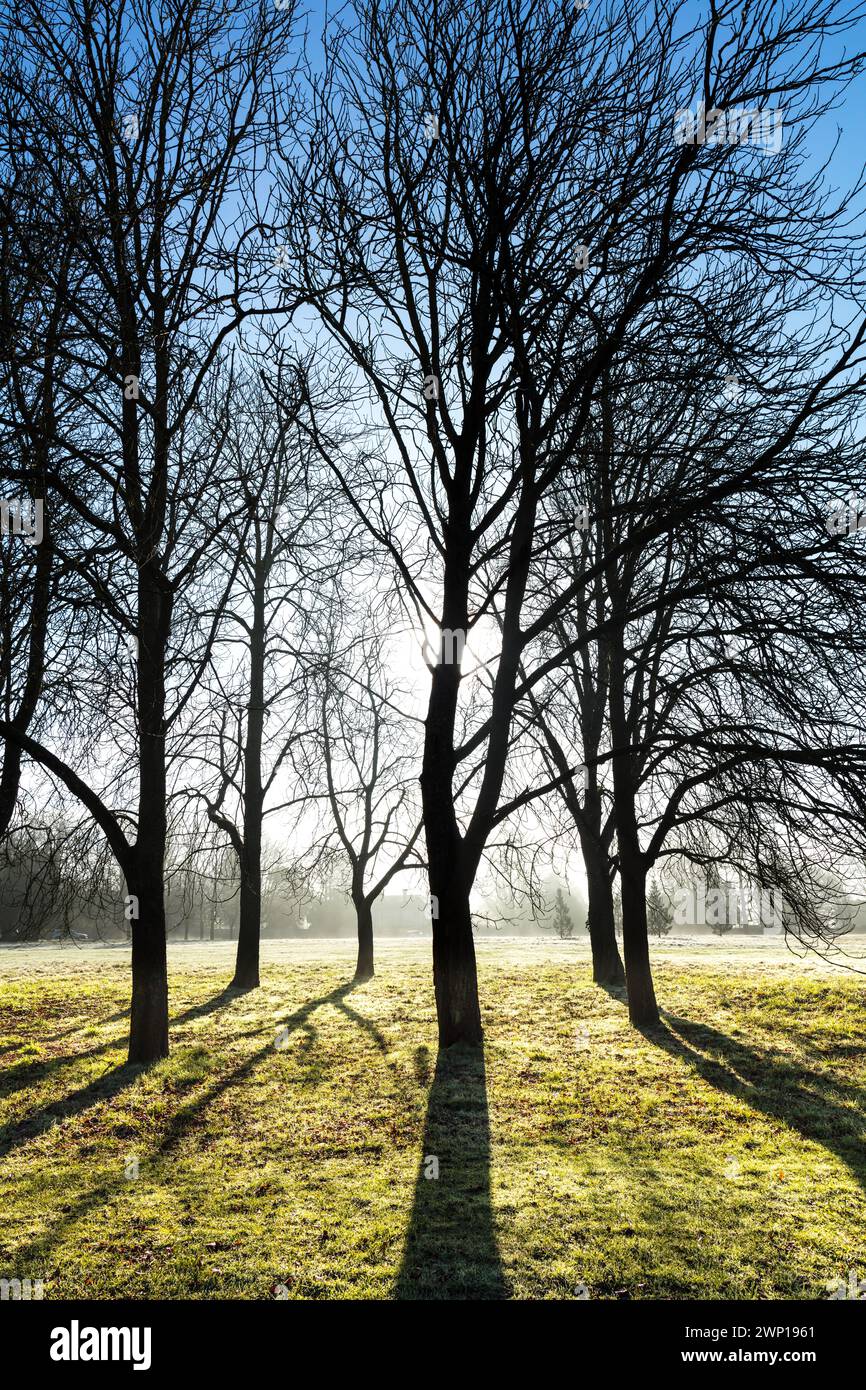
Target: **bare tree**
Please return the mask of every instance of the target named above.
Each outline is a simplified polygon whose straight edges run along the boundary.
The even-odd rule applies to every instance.
[[[576,453],[607,370],[687,304],[710,302],[699,281],[713,256],[741,254],[749,266],[786,249],[817,214],[808,186],[795,189],[796,154],[784,155],[768,175],[784,219],[768,217],[767,179],[731,177],[733,151],[675,139],[674,113],[698,95],[706,111],[743,104],[784,105],[804,126],[820,111],[823,85],[843,82],[862,67],[862,55],[823,60],[821,47],[852,26],[857,12],[806,0],[784,14],[771,4],[717,7],[690,24],[675,4],[652,13],[630,0],[614,10],[495,3],[473,12],[450,2],[423,14],[408,0],[371,0],[325,37],[326,71],[316,82],[305,166],[286,170],[285,189],[306,183],[303,220],[286,217],[293,264],[286,278],[316,309],[342,390],[373,416],[352,449],[331,413],[311,411],[310,433],[378,544],[389,554],[408,599],[442,641],[433,663],[421,778],[430,884],[441,914],[434,926],[434,974],[441,1045],[481,1039],[469,895],[487,840],[494,828],[546,786],[503,797],[515,709],[550,668],[528,669],[535,644],[583,590],[593,571],[577,576],[527,622],[526,604],[545,543],[543,500]],[[653,1017],[636,830],[624,810],[617,823],[626,951],[631,947],[635,1015]],[[456,644],[475,639],[496,606],[501,634],[488,711],[466,728]],[[634,545],[674,524],[668,515],[648,521]],[[614,781],[624,796],[629,752],[614,758]],[[692,490],[678,520],[709,501]],[[851,362],[847,345],[823,382]],[[735,493],[739,484],[728,475],[715,494]],[[610,690],[621,689],[623,670],[611,668]]]
[[[36,165],[40,220],[60,222],[74,247],[65,301],[75,326],[57,342],[58,391],[65,400],[89,403],[89,428],[65,431],[63,405],[55,407],[56,444],[64,449],[62,462],[50,471],[50,485],[78,515],[78,563],[111,623],[137,643],[136,716],[138,791],[134,840],[94,788],[60,757],[4,720],[0,731],[66,785],[100,825],[121,868],[137,915],[133,922],[130,1061],[145,1062],[166,1054],[168,1043],[164,889],[167,731],[189,694],[175,687],[176,707],[167,706],[167,676],[184,668],[182,653],[170,662],[170,641],[184,594],[231,508],[222,492],[219,437],[202,440],[197,412],[230,335],[259,310],[255,289],[270,272],[249,208],[253,189],[287,113],[292,9],[228,11],[219,0],[172,0],[155,11],[135,0],[120,9],[104,0],[62,0],[47,7],[27,1],[3,19],[4,81],[18,107],[20,137],[7,155],[14,166]],[[193,686],[197,677],[194,657],[185,670]],[[19,476],[29,485],[36,478],[29,468]]]
[[[17,169],[8,154],[17,116],[7,88],[0,84],[0,399],[0,439],[5,465],[0,475],[3,514],[0,535],[0,692],[3,718],[21,733],[35,730],[51,709],[55,715],[75,704],[74,668],[69,659],[87,631],[87,591],[64,567],[64,533],[75,522],[70,509],[51,488],[49,468],[56,455],[57,362],[59,342],[72,328],[72,315],[66,301],[72,254],[60,227],[36,214],[38,176],[31,168]],[[13,739],[4,742],[0,792],[0,840],[12,821],[21,783],[22,749]],[[62,619],[56,614],[60,572],[65,592],[75,587],[74,601],[65,603]]]
[[[400,706],[406,694],[387,672],[386,626],[383,622],[384,605],[347,613],[342,603],[340,617],[325,630],[311,689],[317,712],[313,735],[299,750],[305,776],[312,782],[324,781],[329,824],[321,846],[331,845],[347,864],[348,888],[357,918],[358,952],[355,979],[364,981],[374,976],[373,905],[395,877],[404,870],[424,868],[416,847],[423,827],[416,793],[418,740],[411,735],[421,723]],[[435,922],[438,909],[434,899],[431,908]]]
[[[812,391],[810,353],[798,328],[787,344],[761,305],[752,279],[747,308],[724,304],[729,331],[740,333],[765,359],[786,356],[785,385],[737,405],[675,374],[649,388],[641,372],[613,378],[598,408],[599,432],[583,476],[594,478],[593,517],[580,542],[610,556],[601,592],[589,592],[551,632],[568,661],[552,671],[544,700],[531,698],[547,746],[555,717],[559,767],[572,756],[573,730],[581,732],[587,679],[574,654],[587,661],[583,635],[589,617],[600,634],[600,670],[608,669],[608,706],[604,740],[589,743],[591,763],[614,768],[610,797],[618,844],[610,862],[621,870],[632,843],[638,850],[631,871],[639,911],[624,910],[630,1002],[636,1022],[651,1022],[655,1008],[643,927],[646,874],[661,855],[694,853],[696,863],[746,861],[743,808],[790,825],[804,796],[812,808],[812,831],[798,830],[804,857],[841,839],[860,844],[863,761],[861,693],[850,673],[861,664],[866,630],[860,613],[863,555],[827,535],[828,500],[839,483],[863,488],[857,421],[862,417],[862,380],[857,370],[817,398]],[[671,518],[691,488],[709,497],[725,474],[740,478],[740,489],[644,544],[629,543],[630,533],[666,512]],[[795,432],[808,447],[793,448],[788,432],[805,396],[811,407]],[[559,543],[557,566],[573,564],[573,537]],[[767,887],[773,882],[766,857],[761,874]]]
[[[266,821],[308,804],[317,794],[292,778],[292,749],[309,734],[307,703],[308,672],[316,640],[317,611],[329,608],[328,592],[342,577],[347,537],[342,537],[330,479],[318,477],[300,442],[293,419],[298,388],[285,364],[271,385],[252,379],[235,384],[228,445],[235,458],[234,471],[243,478],[243,509],[222,534],[224,552],[214,558],[231,593],[222,610],[209,666],[191,707],[191,762],[203,784],[187,794],[203,798],[209,818],[227,837],[237,857],[240,883],[238,946],[233,987],[248,989],[258,987],[262,898],[262,843]]]

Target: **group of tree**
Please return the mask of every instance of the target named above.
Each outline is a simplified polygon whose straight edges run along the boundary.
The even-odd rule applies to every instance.
[[[491,0],[485,5],[354,0],[306,47],[292,4],[225,0],[23,0],[2,10],[0,96],[0,432],[4,496],[42,507],[42,537],[0,536],[0,835],[15,836],[58,801],[76,807],[132,927],[131,1061],[150,1061],[168,1051],[166,895],[174,863],[230,852],[240,886],[237,987],[257,985],[266,821],[295,846],[302,874],[341,870],[358,917],[360,978],[373,974],[372,903],[399,872],[424,872],[429,886],[439,1044],[482,1040],[471,903],[483,871],[533,896],[537,867],[554,845],[583,856],[595,980],[627,987],[630,1019],[642,1027],[658,1021],[648,946],[666,911],[647,891],[648,875],[669,860],[705,873],[721,863],[785,894],[787,928],[813,943],[827,936],[821,904],[847,887],[866,851],[863,552],[857,526],[827,525],[841,498],[866,496],[862,449],[866,315],[861,180],[837,194],[815,147],[866,56],[846,46],[864,7],[830,0],[575,5],[572,0]],[[397,637],[409,633],[425,657],[411,677],[394,663]],[[782,140],[761,142],[743,111],[781,117]],[[695,108],[699,135],[683,140],[681,113]]]

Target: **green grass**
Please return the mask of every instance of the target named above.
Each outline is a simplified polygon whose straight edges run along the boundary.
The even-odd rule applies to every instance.
[[[824,1297],[829,1282],[866,1269],[866,1041],[863,978],[800,966],[778,950],[657,949],[657,988],[666,1024],[647,1037],[629,1028],[623,1002],[590,985],[585,949],[550,943],[491,941],[480,945],[479,965],[486,1032],[485,1059],[457,1050],[437,1063],[428,942],[383,944],[376,979],[355,989],[346,984],[350,942],[268,946],[263,989],[247,995],[228,994],[229,950],[172,949],[171,962],[172,1057],[148,1070],[124,1066],[128,965],[121,950],[15,950],[0,955],[0,1277],[44,1278],[49,1298],[265,1298],[512,1297],[751,1298]],[[125,1177],[125,1162],[138,1158],[138,1179]],[[275,1048],[276,1032],[289,1028],[286,1048]]]

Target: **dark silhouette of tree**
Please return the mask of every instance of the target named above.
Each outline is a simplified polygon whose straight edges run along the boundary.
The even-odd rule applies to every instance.
[[[64,454],[47,481],[76,514],[79,534],[76,561],[108,620],[137,644],[135,736],[138,791],[133,839],[98,792],[67,761],[4,720],[0,732],[62,782],[99,824],[122,870],[133,905],[130,1061],[146,1062],[164,1055],[168,1047],[164,874],[167,822],[166,738],[200,673],[200,655],[171,649],[172,633],[185,627],[184,598],[233,505],[222,474],[219,427],[201,438],[200,411],[228,340],[244,320],[262,313],[257,287],[271,272],[245,207],[289,112],[291,9],[230,11],[218,0],[174,0],[156,10],[135,1],[119,12],[114,4],[63,0],[46,8],[27,1],[3,16],[4,83],[19,120],[4,156],[13,171],[34,167],[38,220],[61,227],[72,245],[63,298],[75,330],[57,339],[53,444]],[[88,429],[67,429],[67,402],[89,403]],[[37,478],[29,467],[20,476],[29,486]]]
[[[432,670],[421,781],[431,890],[441,909],[434,931],[434,974],[441,1045],[481,1039],[469,896],[487,840],[498,824],[566,777],[503,796],[518,707],[566,652],[533,663],[539,638],[569,609],[598,571],[579,573],[546,605],[534,605],[536,569],[549,541],[545,504],[557,480],[578,468],[579,446],[610,368],[633,358],[641,342],[680,333],[680,363],[711,314],[718,279],[738,256],[742,283],[768,260],[789,268],[804,247],[838,245],[839,223],[818,205],[817,181],[797,180],[798,149],[827,92],[862,69],[862,55],[824,59],[821,50],[854,21],[832,4],[802,3],[792,15],[769,3],[724,9],[679,30],[674,10],[659,15],[631,2],[610,10],[489,5],[477,12],[449,3],[424,16],[405,0],[371,1],[325,37],[325,73],[317,78],[309,125],[298,137],[306,152],[284,174],[285,192],[305,184],[304,214],[286,215],[290,294],[304,294],[323,327],[321,360],[353,405],[341,430],[332,412],[311,411],[309,432],[377,544],[389,555],[408,601],[443,639]],[[647,951],[645,892],[624,698],[625,653],[613,643],[608,694],[617,839],[632,1017],[642,1023],[657,1018]],[[673,115],[696,98],[713,107],[784,105],[797,133],[775,162],[744,146],[677,142]],[[607,632],[622,634],[631,610],[612,566],[713,503],[742,493],[767,460],[763,455],[650,517],[594,561],[613,580]],[[495,609],[501,637],[485,712],[467,698],[455,634],[471,643]],[[860,329],[835,351],[819,382],[803,393],[776,445],[786,447],[860,347]],[[347,431],[362,402],[371,424],[346,448]]]
[[[310,733],[307,718],[308,646],[315,648],[316,611],[327,603],[327,591],[343,575],[345,542],[333,504],[331,480],[313,477],[292,420],[299,389],[291,367],[284,363],[271,384],[248,378],[235,384],[227,445],[233,458],[233,470],[242,482],[242,508],[221,533],[223,549],[212,561],[224,576],[216,594],[230,593],[216,614],[218,625],[209,663],[193,703],[190,758],[203,784],[185,794],[202,799],[211,822],[226,835],[238,860],[239,916],[236,968],[231,986],[248,990],[258,986],[262,900],[263,836],[267,820],[291,812],[315,799],[316,791],[292,778],[292,749]]]
[[[330,850],[330,863],[342,859],[347,866],[349,893],[356,913],[358,936],[356,981],[369,979],[374,975],[373,905],[395,877],[404,870],[424,868],[417,848],[422,826],[417,798],[417,739],[412,738],[413,721],[400,704],[406,693],[388,676],[385,644],[388,608],[360,608],[342,601],[332,609],[333,623],[324,630],[310,687],[318,717],[308,719],[313,731],[295,754],[304,780],[315,785],[324,784],[323,805],[328,820],[320,851]],[[435,922],[437,906],[434,898],[431,908]]]
[[[56,430],[58,346],[75,322],[66,298],[71,264],[70,245],[55,221],[40,216],[39,177],[29,168],[17,169],[4,157],[16,123],[16,106],[7,87],[0,83],[0,429],[2,502],[11,509],[0,534],[0,714],[18,733],[37,732],[41,722],[67,714],[76,701],[74,664],[67,658],[92,634],[86,587],[74,579],[65,560],[65,531],[76,524],[73,513],[51,486],[50,468],[57,462]],[[0,839],[7,835],[21,787],[22,751],[19,742],[4,740],[0,778]],[[61,571],[66,599],[62,619],[56,614]],[[72,407],[80,423],[84,412],[80,405]]]

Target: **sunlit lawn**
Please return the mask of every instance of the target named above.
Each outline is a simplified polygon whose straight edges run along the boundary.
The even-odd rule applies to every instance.
[[[451,1054],[437,1067],[428,942],[382,943],[374,982],[350,987],[351,942],[267,945],[263,989],[245,996],[222,992],[230,973],[229,947],[171,949],[172,1057],[149,1070],[124,1066],[128,963],[120,948],[0,950],[0,1277],[44,1278],[46,1297],[223,1298],[383,1298],[402,1296],[764,1298],[825,1296],[828,1282],[866,1271],[866,1039],[864,978],[802,967],[776,946],[729,951],[665,946],[655,951],[665,1027],[646,1037],[629,1028],[623,1002],[590,985],[584,945],[495,939],[479,945],[487,1072],[472,1054]]]

